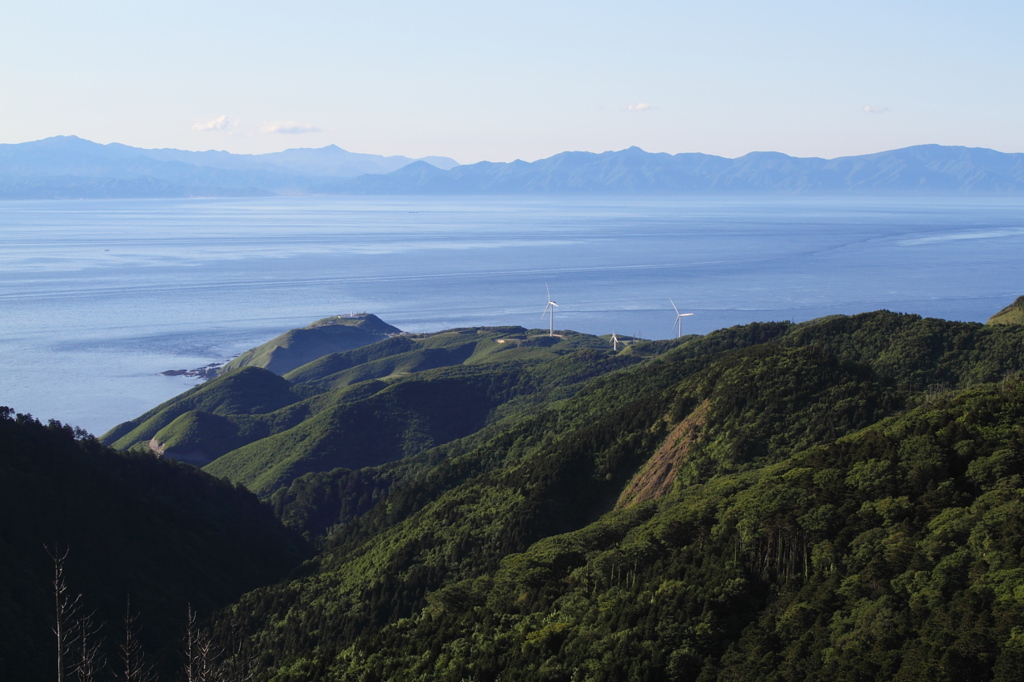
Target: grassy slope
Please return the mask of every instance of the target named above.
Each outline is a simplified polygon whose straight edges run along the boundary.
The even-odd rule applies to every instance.
[[[524,344],[511,344],[506,330],[480,330],[472,329],[429,335],[417,340],[415,349],[371,360],[328,374],[349,361],[331,355],[289,376],[308,379],[294,390],[315,392],[316,412],[299,424],[227,453],[205,467],[209,472],[243,484],[264,496],[304,474],[338,467],[359,468],[406,457],[472,433],[499,416],[547,399],[552,390],[570,391],[595,375],[637,361],[628,357],[616,358],[598,338],[578,335],[530,346],[525,330],[519,330]],[[353,372],[375,389],[370,393],[359,392]]]
[[[1011,304],[998,312],[987,320],[988,325],[1011,324],[1019,324],[1024,323],[1024,296],[1017,299]]]
[[[169,401],[106,434],[102,440],[119,448],[156,446],[169,456],[185,459],[266,495],[302,474],[342,467],[359,468],[405,457],[473,432],[491,421],[553,397],[552,390],[564,395],[599,373],[644,360],[641,355],[623,350],[614,355],[603,338],[569,332],[558,338],[517,327],[497,327],[395,337],[352,350],[325,355],[280,377],[256,366],[228,372]],[[336,328],[334,324],[312,328]]]
[[[393,334],[399,334],[400,330],[385,323],[374,315],[355,318],[333,317],[319,320],[304,328],[291,330],[255,348],[249,350],[224,365],[222,373],[250,366],[260,367],[281,375],[325,355],[353,349],[383,340]]]
[[[198,411],[214,415],[226,416],[259,414],[274,411],[297,402],[300,398],[293,393],[287,381],[268,371],[254,367],[250,367],[227,374],[195,387],[147,412],[136,419],[119,425],[101,437],[102,442],[116,448],[127,449],[137,444],[147,442],[176,419],[187,412]]]

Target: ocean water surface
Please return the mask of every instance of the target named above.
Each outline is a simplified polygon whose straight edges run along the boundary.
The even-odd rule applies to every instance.
[[[758,320],[805,320],[829,314],[887,309],[966,321],[982,321],[1023,293],[1024,201],[1017,199],[767,199],[304,197],[299,198],[0,202],[0,403],[44,419],[56,418],[99,434],[193,385],[196,380],[159,375],[162,370],[192,368],[225,360],[288,329],[334,314],[367,311],[407,331],[433,331],[452,327],[507,324],[544,328],[545,282],[558,304],[555,328],[668,338],[675,318],[669,299],[694,316],[685,318],[684,333],[699,333]]]

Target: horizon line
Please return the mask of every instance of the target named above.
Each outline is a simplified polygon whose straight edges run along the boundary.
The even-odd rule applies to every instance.
[[[598,156],[606,154],[618,154],[634,150],[653,155],[679,156],[684,155],[704,156],[734,161],[753,155],[779,155],[794,159],[831,161],[852,158],[864,157],[919,148],[936,147],[951,149],[979,150],[1008,155],[1024,155],[1024,152],[1008,152],[988,147],[934,143],[923,143],[885,149],[857,154],[848,154],[831,157],[819,156],[800,156],[769,149],[756,149],[734,157],[698,151],[673,152],[659,151],[648,151],[637,145],[632,145],[619,149],[606,149],[602,151],[593,151],[581,149],[568,149],[530,161],[520,158],[509,161],[494,161],[486,159],[467,163],[458,162],[455,158],[442,154],[431,154],[415,157],[402,154],[383,154],[372,152],[354,151],[333,143],[317,147],[290,147],[275,151],[257,153],[233,152],[223,149],[187,149],[175,147],[141,147],[121,142],[99,142],[73,134],[47,137],[19,142],[0,142],[0,148],[27,145],[56,140],[76,140],[103,147],[118,146],[141,151],[174,151],[198,154],[212,153],[243,157],[260,157],[292,151],[316,151],[334,148],[346,153],[385,158],[407,158],[416,161],[432,158],[453,160],[459,167],[485,163],[499,164],[524,163],[534,163],[565,154],[588,154]]]

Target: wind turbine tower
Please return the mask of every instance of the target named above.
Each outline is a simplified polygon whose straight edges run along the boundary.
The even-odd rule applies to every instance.
[[[611,335],[611,340],[613,344],[613,351],[617,351],[617,349],[618,339],[616,334],[613,329],[613,331]]]
[[[676,318],[673,327],[676,332],[676,338],[680,338],[681,334],[682,318],[693,315],[693,313],[680,313],[677,307],[672,299],[670,299],[670,303],[671,303],[674,309],[676,314]]]
[[[554,309],[559,305],[552,300],[548,284],[546,282],[547,298],[547,304],[541,316],[542,318],[546,315],[549,315],[549,336],[554,336],[553,331],[553,317]]]

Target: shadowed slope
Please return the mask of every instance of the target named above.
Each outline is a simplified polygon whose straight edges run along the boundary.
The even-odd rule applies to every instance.
[[[125,455],[109,450],[90,437],[54,422],[46,426],[0,407],[0,632],[0,679],[30,682],[53,679],[53,565],[45,548],[69,550],[65,575],[73,594],[81,592],[83,613],[95,612],[94,622],[104,625],[101,634],[111,646],[103,652],[114,662],[128,596],[136,613],[149,660],[164,672],[179,668],[178,646],[189,604],[203,616],[230,603],[247,590],[279,580],[305,557],[308,550],[251,494],[188,466],[146,455]]]

